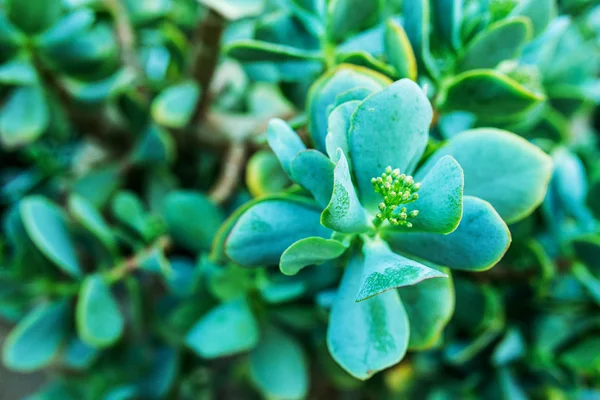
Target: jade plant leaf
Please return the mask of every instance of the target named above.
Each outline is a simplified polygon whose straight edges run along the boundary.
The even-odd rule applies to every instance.
[[[298,153],[306,149],[306,147],[300,138],[287,123],[279,119],[272,119],[269,123],[267,132],[269,145],[279,160],[283,168],[291,179],[293,175],[291,171],[291,163]]]
[[[436,78],[439,74],[433,58],[430,51],[431,17],[431,9],[429,0],[416,0],[403,2],[403,12],[404,22],[403,26],[409,39],[418,61],[419,65],[433,77]]]
[[[15,370],[23,372],[31,372],[47,366],[57,357],[67,337],[68,331],[69,307],[65,301],[50,303],[45,303],[38,306],[25,316],[6,338],[3,347],[2,359],[4,364]]]
[[[391,83],[391,80],[385,76],[363,67],[347,65],[343,64],[329,71],[316,81],[313,84],[307,96],[307,105],[306,107],[309,119],[309,130],[316,149],[320,151],[324,151],[326,147],[325,142],[329,112],[328,111],[329,107],[336,102],[337,96],[350,90],[359,87],[375,92],[381,90]]]
[[[308,367],[303,349],[294,338],[274,327],[268,327],[263,333],[259,343],[249,356],[250,364],[250,378],[267,399],[305,399],[308,392]]]
[[[26,2],[15,0],[8,0],[5,2],[6,12],[11,21],[19,28],[27,34],[38,34],[50,28],[60,17],[62,9],[62,3],[42,0],[34,0]]]
[[[241,61],[252,62],[269,62],[299,60],[301,61],[308,60],[322,60],[322,56],[320,52],[298,48],[290,46],[255,40],[245,39],[234,42],[228,45],[224,51],[228,55]]]
[[[195,108],[200,96],[200,87],[194,82],[184,82],[179,84],[169,87],[162,91],[154,100],[152,104],[152,116],[158,124],[171,128],[183,128],[188,124],[194,112]]]
[[[294,275],[307,266],[320,264],[324,262],[338,257],[345,252],[348,246],[344,243],[333,239],[327,239],[319,237],[309,237],[300,240],[294,243],[283,252],[280,262],[280,268],[283,274],[288,275]]]
[[[185,339],[186,345],[201,356],[209,359],[231,355],[247,351],[255,347],[259,341],[259,329],[258,324],[245,298],[236,298],[214,308],[201,318],[189,331]]]
[[[333,358],[344,370],[357,379],[366,380],[374,374],[399,362],[404,356],[408,347],[409,333],[409,324],[405,309],[396,291],[388,291],[361,302],[355,302],[356,295],[360,287],[361,277],[365,262],[364,258],[356,254],[351,260],[346,268],[332,307],[330,317],[327,334],[327,346]]]
[[[341,149],[338,149],[338,161],[335,167],[334,172],[333,192],[329,203],[322,213],[320,219],[322,225],[339,232],[350,233],[361,233],[366,231],[371,228],[372,224],[367,213],[360,203],[352,181],[348,164],[345,156]]]
[[[537,147],[518,136],[502,130],[482,128],[463,132],[451,139],[427,161],[422,170],[427,171],[432,168],[435,162],[445,155],[452,155],[463,169],[465,182],[464,195],[475,196],[490,202],[507,223],[514,223],[528,216],[543,200],[552,171],[552,160]]]
[[[371,179],[380,175],[387,166],[400,169],[402,173],[411,174],[424,152],[429,136],[429,128],[432,118],[432,108],[422,89],[415,83],[407,79],[403,79],[394,83],[383,90],[368,97],[358,106],[352,117],[350,130],[348,137],[350,154],[360,197],[366,208],[371,211],[375,210],[380,201],[380,196],[373,189]]]
[[[79,294],[76,310],[76,324],[78,334],[82,341],[91,346],[98,348],[108,347],[114,344],[121,336],[123,332],[125,323],[117,302],[110,288],[101,275],[92,275],[87,277],[83,282]]]
[[[112,251],[116,249],[116,240],[110,228],[97,208],[95,208],[93,204],[83,197],[73,193],[69,199],[68,205],[69,211],[75,220],[83,226],[97,238],[107,249]]]
[[[416,285],[404,286],[398,289],[398,291],[403,303],[410,322],[410,329],[409,350],[424,350],[432,347],[440,337],[444,329],[454,313],[454,303],[455,303],[453,282],[450,275],[450,271],[446,268],[440,268],[440,272],[448,276],[443,279],[428,279]]]
[[[198,192],[186,191],[175,191],[170,193],[165,197],[163,205],[163,213],[169,232],[176,244],[192,251],[198,252],[204,250],[208,250],[212,244],[212,240],[224,220],[224,216],[222,211],[204,195]]]
[[[334,108],[330,114],[328,120],[328,129],[326,137],[326,151],[332,161],[337,163],[339,160],[337,157],[337,148],[341,149],[345,154],[349,154],[348,135],[350,128],[351,117],[360,102],[359,100],[352,100],[343,103]]]
[[[356,297],[357,302],[366,300],[386,291],[400,287],[414,285],[426,279],[448,277],[444,273],[428,267],[422,264],[392,252],[387,244],[381,240],[375,239],[365,243],[363,247],[363,251],[365,258],[364,269],[360,284],[360,288]]]
[[[463,15],[464,0],[434,0],[432,4],[436,15],[444,16],[444,18],[435,18],[435,22],[447,43],[457,50],[461,47],[461,26]]]
[[[379,14],[381,2],[377,1],[347,0],[331,0],[327,7],[327,32],[330,39],[335,42],[339,42],[346,38],[349,34],[357,32],[375,23]]]
[[[333,189],[334,172],[335,164],[326,156],[322,153],[315,150],[306,150],[298,153],[291,163],[291,173],[294,180],[309,191],[320,206],[325,207],[328,203],[331,197]]]
[[[50,122],[49,110],[41,87],[37,86],[24,86],[15,88],[0,112],[0,138],[4,146],[8,148],[12,148],[28,144],[36,140],[44,133]]]
[[[73,242],[68,230],[65,218],[60,208],[42,196],[31,196],[22,200],[20,204],[20,212],[23,224],[29,236],[38,249],[60,269],[64,272],[73,277],[79,277],[81,274],[81,268],[78,260]]]
[[[523,0],[518,2],[514,9],[511,12],[510,16],[524,16],[529,18],[532,24],[534,36],[537,36],[544,32],[549,23],[556,17],[557,11],[557,0]]]
[[[384,231],[384,239],[389,243],[393,250],[406,254],[411,254],[429,261],[455,269],[477,271],[489,269],[497,263],[505,253],[511,241],[510,231],[496,210],[487,202],[475,197],[465,196],[463,217],[457,229],[449,234],[398,232]]]
[[[450,79],[443,89],[443,95],[440,101],[440,106],[447,111],[461,111],[472,112],[485,121],[494,121],[509,120],[535,106],[545,99],[545,95],[534,92],[507,76],[497,71],[484,69],[478,69],[465,72]]]
[[[529,18],[525,17],[514,17],[502,20],[492,24],[474,38],[464,50],[457,62],[456,70],[460,72],[473,69],[494,68],[501,62],[508,59],[513,59],[519,56],[525,44],[530,40],[532,33],[532,26]]]
[[[386,21],[384,41],[385,52],[388,62],[395,68],[397,77],[402,78],[407,78],[416,81],[417,77],[417,63],[415,55],[410,42],[404,30],[401,25],[392,19]]]
[[[255,153],[248,162],[246,169],[246,177],[245,181],[249,191],[253,197],[258,197],[280,192],[290,185],[291,181],[281,165],[276,155],[272,152],[268,150],[262,150]]]
[[[325,238],[330,237],[332,232],[320,224],[320,216],[319,207],[312,203],[305,200],[265,200],[254,205],[242,214],[232,229],[226,240],[225,247],[225,252],[230,259],[243,266],[264,265],[275,265],[279,263],[281,255],[290,245],[306,237],[316,236]]]

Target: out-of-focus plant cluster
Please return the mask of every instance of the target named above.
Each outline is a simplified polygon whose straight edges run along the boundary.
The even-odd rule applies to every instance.
[[[600,4],[587,0],[0,0],[0,219],[0,337],[4,367],[21,373],[42,372],[47,380],[29,399],[392,399],[590,399],[600,397]]]

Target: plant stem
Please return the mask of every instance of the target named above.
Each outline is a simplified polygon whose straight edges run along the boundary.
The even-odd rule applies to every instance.
[[[108,271],[105,276],[107,280],[111,284],[121,280],[134,271],[148,258],[157,250],[166,250],[171,246],[172,242],[169,236],[160,236],[154,243],[138,252],[131,257],[125,260]]]
[[[219,204],[223,203],[234,193],[240,178],[241,173],[246,159],[247,145],[245,142],[241,142],[234,141],[230,145],[225,156],[224,165],[215,185],[210,191],[209,195],[212,200]]]

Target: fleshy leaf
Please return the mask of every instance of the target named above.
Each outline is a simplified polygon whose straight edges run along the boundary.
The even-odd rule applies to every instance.
[[[523,0],[518,2],[514,9],[511,12],[510,16],[524,16],[529,18],[532,22],[533,32],[534,36],[538,36],[543,32],[552,20],[554,20],[557,14],[557,4],[556,0]]]
[[[163,205],[163,213],[169,232],[175,243],[185,248],[195,252],[210,249],[214,237],[224,219],[223,212],[207,197],[197,192],[187,191],[175,191],[170,193],[165,197]]]
[[[517,135],[505,131],[487,128],[467,131],[453,137],[446,145],[436,152],[423,168],[422,172],[428,171],[442,156],[452,155],[463,169],[465,182],[464,195],[475,196],[490,202],[507,223],[514,223],[528,216],[542,201],[546,193],[548,184],[552,171],[552,160],[541,150]]]
[[[463,193],[464,183],[463,170],[455,159],[450,156],[446,156],[439,159],[434,167],[425,174],[417,173],[416,180],[422,184],[421,188],[418,192],[419,199],[406,205],[408,214],[414,210],[418,210],[419,214],[411,220],[412,227],[386,225],[385,229],[414,232],[430,232],[447,234],[453,231],[458,227],[462,217],[463,209]]]
[[[329,260],[334,259],[338,257],[345,252],[348,246],[340,241],[318,237],[309,237],[298,241],[293,244],[284,251],[281,257],[280,264],[280,268],[283,274],[288,275],[294,275],[305,267],[312,265],[317,265]]]
[[[407,79],[403,79],[370,96],[359,105],[353,115],[349,135],[350,156],[355,174],[361,200],[368,210],[374,211],[380,201],[379,195],[373,189],[371,179],[381,175],[387,166],[400,169],[402,173],[409,174],[413,172],[425,149],[429,135],[429,128],[433,114],[431,105],[421,88],[415,83]]]
[[[279,160],[283,168],[291,179],[293,177],[291,170],[291,163],[295,156],[301,151],[306,150],[306,147],[300,138],[287,123],[279,119],[272,119],[269,123],[267,132],[269,145]]]
[[[152,116],[158,124],[171,128],[184,128],[189,122],[193,114],[200,95],[200,89],[196,82],[184,82],[165,89],[153,100],[151,110]]]
[[[409,335],[409,324],[407,316],[397,291],[389,291],[359,303],[355,302],[355,298],[360,286],[362,272],[365,263],[362,255],[355,255],[346,268],[331,310],[327,334],[327,346],[334,360],[348,373],[358,379],[365,380],[369,378],[374,374],[399,362],[404,356],[408,347]]]
[[[385,26],[384,46],[388,62],[396,69],[397,76],[401,78],[407,78],[415,81],[417,77],[417,63],[415,55],[410,42],[404,30],[401,25],[392,19],[388,19]]]
[[[287,174],[283,169],[279,160],[271,150],[260,150],[251,157],[246,167],[246,184],[250,193],[254,197],[259,197],[279,192],[292,184]]]
[[[453,283],[450,276],[450,272],[446,267],[440,270],[447,275],[447,279],[428,279],[416,285],[402,287],[397,290],[405,307],[410,323],[410,330],[409,349],[414,350],[425,350],[435,345],[447,323],[449,322],[453,314],[455,300]]]
[[[372,226],[367,213],[360,203],[351,179],[348,163],[344,154],[341,149],[338,149],[338,162],[334,170],[334,183],[333,192],[329,203],[321,215],[321,223],[325,226],[339,232],[350,233],[361,233],[367,231]]]
[[[362,301],[389,290],[400,287],[414,285],[424,280],[434,278],[447,277],[447,275],[434,269],[428,267],[420,263],[397,254],[393,253],[385,242],[379,239],[375,239],[364,243],[363,252],[365,256],[365,263],[359,290],[356,297],[357,302]]]
[[[290,336],[273,327],[267,327],[258,345],[250,354],[250,378],[267,399],[302,399],[306,397],[308,390],[309,370],[303,350],[299,343]]]
[[[473,39],[466,48],[457,62],[456,70],[460,72],[468,70],[486,68],[495,68],[501,61],[517,58],[525,44],[531,37],[532,31],[532,26],[530,20],[525,17],[515,17],[502,20],[491,25]]]
[[[274,265],[279,264],[282,253],[291,245],[299,240],[312,236],[329,237],[332,232],[321,225],[319,221],[319,209],[315,205],[305,201],[281,200],[268,200],[256,204],[244,212],[231,231],[225,243],[225,250],[228,257],[235,262],[244,266]]]
[[[376,22],[379,15],[381,2],[377,1],[349,0],[331,0],[328,5],[327,10],[327,32],[330,39],[335,42],[339,42],[346,38],[349,34],[356,33],[363,29],[368,27]]]
[[[68,332],[68,303],[64,302],[41,304],[22,319],[6,338],[3,347],[2,359],[5,365],[14,370],[22,372],[31,372],[46,367],[55,359],[66,339]]]
[[[465,195],[463,217],[457,229],[448,235],[429,233],[413,233],[409,232],[393,233],[389,231],[384,231],[384,238],[394,250],[407,254],[411,254],[429,261],[455,269],[477,271],[489,269],[501,259],[511,242],[510,231],[499,215],[487,201]]]
[[[81,287],[76,309],[76,324],[79,337],[88,345],[99,348],[107,347],[113,344],[119,339],[123,332],[124,326],[124,320],[116,300],[109,287],[102,276],[98,275],[91,275],[86,278]]]
[[[0,138],[4,146],[8,148],[12,148],[28,144],[36,140],[44,133],[50,122],[50,118],[48,106],[41,87],[35,86],[16,87],[4,104],[0,113]]]
[[[312,85],[307,97],[307,111],[309,119],[309,130],[316,149],[322,151],[326,150],[325,139],[327,134],[328,112],[329,106],[335,103],[337,96],[353,88],[360,87],[375,92],[381,90],[386,86],[392,83],[390,79],[385,76],[378,73],[362,67],[343,64],[329,71],[320,78]]]
[[[420,66],[424,67],[423,70],[428,72],[435,79],[439,74],[433,58],[430,51],[431,19],[430,0],[412,0],[403,2],[403,12],[404,22],[403,26],[409,39]]]
[[[450,44],[457,51],[461,46],[461,26],[463,15],[464,0],[434,0],[433,5],[436,15],[445,16],[442,18],[435,18],[435,21],[441,34],[449,45]]]
[[[317,203],[322,207],[326,207],[331,197],[333,189],[334,173],[335,164],[327,157],[322,153],[312,149],[299,152],[291,162],[291,171],[293,180],[311,192]]]
[[[322,60],[321,53],[314,51],[308,51],[300,48],[257,40],[243,39],[230,44],[223,50],[225,54],[241,61],[252,62],[264,62],[304,60]]]
[[[337,163],[339,160],[337,157],[337,149],[340,148],[345,154],[349,154],[348,135],[350,128],[351,117],[357,107],[361,102],[357,100],[352,100],[339,105],[330,114],[328,120],[328,129],[326,139],[326,147],[327,153],[332,161]]]
[[[109,250],[115,250],[117,245],[116,242],[115,237],[97,208],[95,208],[93,204],[83,197],[77,194],[73,194],[69,197],[68,206],[70,212],[76,220],[90,232]]]
[[[69,234],[64,216],[60,208],[42,196],[31,196],[22,200],[20,204],[20,212],[23,224],[28,234],[38,249],[63,271],[73,277],[79,277],[81,273],[80,265],[76,255],[75,247]]]
[[[201,356],[209,359],[237,354],[254,348],[259,341],[259,326],[245,298],[238,298],[222,304],[214,308],[201,318],[191,329],[186,336],[185,343],[194,351]]]
[[[534,92],[507,76],[494,70],[480,69],[465,72],[452,78],[447,83],[440,98],[440,107],[448,111],[463,111],[475,113],[481,119],[487,121],[503,121],[512,119],[537,105],[547,98],[542,94]]]

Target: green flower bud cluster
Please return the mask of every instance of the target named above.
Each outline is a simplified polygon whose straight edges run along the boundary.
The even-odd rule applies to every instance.
[[[398,226],[404,226],[411,228],[413,224],[409,221],[414,218],[419,214],[419,210],[413,210],[408,212],[406,207],[401,206],[416,201],[419,197],[418,192],[422,183],[415,183],[413,177],[401,174],[399,169],[393,169],[389,165],[380,177],[370,179],[375,191],[383,196],[383,200],[378,207],[380,212],[376,216],[375,225],[381,225],[386,219],[391,225]]]

